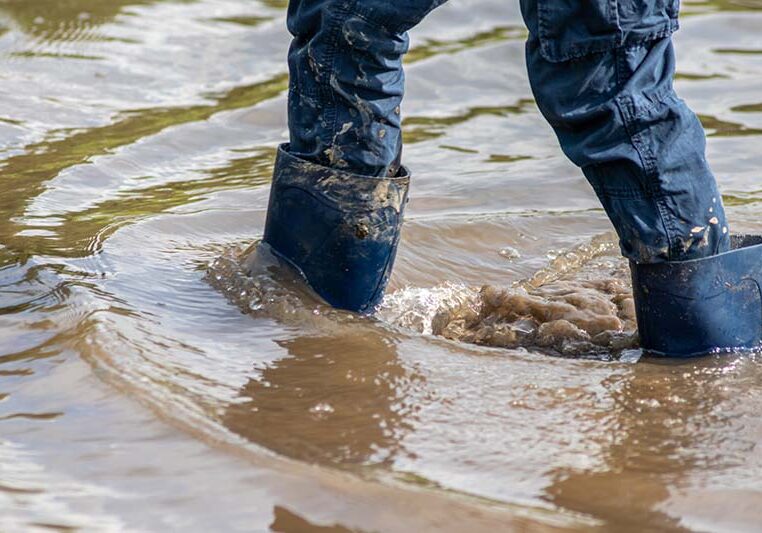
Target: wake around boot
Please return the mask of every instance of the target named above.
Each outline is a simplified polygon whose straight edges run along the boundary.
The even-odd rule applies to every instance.
[[[731,239],[731,250],[722,254],[695,260],[654,264],[631,264],[633,288],[641,347],[652,354],[674,357],[687,357],[716,353],[754,349],[762,345],[762,236],[749,236],[733,235]]]
[[[394,263],[409,186],[409,172],[402,166],[396,176],[383,178],[359,175],[309,162],[288,154],[288,144],[278,147],[264,236],[264,240],[275,254],[286,260],[301,273],[308,283],[326,302],[335,307],[362,313],[372,312],[383,296]]]

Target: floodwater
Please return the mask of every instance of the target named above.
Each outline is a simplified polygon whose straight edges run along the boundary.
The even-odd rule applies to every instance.
[[[608,222],[580,173],[565,160],[530,96],[523,59],[523,31],[516,3],[502,0],[453,0],[413,32],[405,107],[406,163],[413,169],[412,200],[389,296],[377,318],[363,318],[325,308],[263,252],[250,276],[244,276],[241,252],[261,238],[274,148],[285,139],[285,0],[0,0],[0,530],[188,531],[546,531],[755,531],[762,520],[762,356],[725,355],[675,363],[641,357],[631,336],[624,269],[610,239]],[[680,94],[699,112],[709,134],[708,151],[736,231],[760,232],[762,144],[762,3],[758,0],[684,0],[682,29],[677,36]],[[510,307],[520,288],[536,306],[568,304],[604,310],[605,326],[589,326],[572,312],[563,328],[534,331],[532,344],[506,335],[500,324],[518,325]],[[487,331],[473,325],[472,302],[493,302]],[[602,342],[606,323],[623,334]]]

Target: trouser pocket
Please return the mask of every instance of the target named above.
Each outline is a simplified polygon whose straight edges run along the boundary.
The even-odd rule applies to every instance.
[[[623,46],[634,46],[668,35],[677,29],[677,20],[679,9],[679,0],[537,0],[538,35],[541,53],[546,60],[553,62],[562,62],[596,53],[601,53]]]

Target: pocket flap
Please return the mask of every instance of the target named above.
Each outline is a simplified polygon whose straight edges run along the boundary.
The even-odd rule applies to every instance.
[[[622,46],[634,46],[668,35],[677,29],[677,17],[679,9],[679,0],[537,0],[540,50],[544,58],[551,62],[562,62],[612,50]]]

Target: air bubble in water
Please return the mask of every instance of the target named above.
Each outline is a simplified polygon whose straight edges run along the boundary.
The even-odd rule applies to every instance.
[[[309,409],[310,413],[320,415],[324,415],[332,413],[336,410],[328,403],[323,402],[317,404],[313,406]]]
[[[501,249],[498,253],[502,257],[509,260],[514,260],[520,258],[521,254],[514,248],[510,247],[506,247]]]

